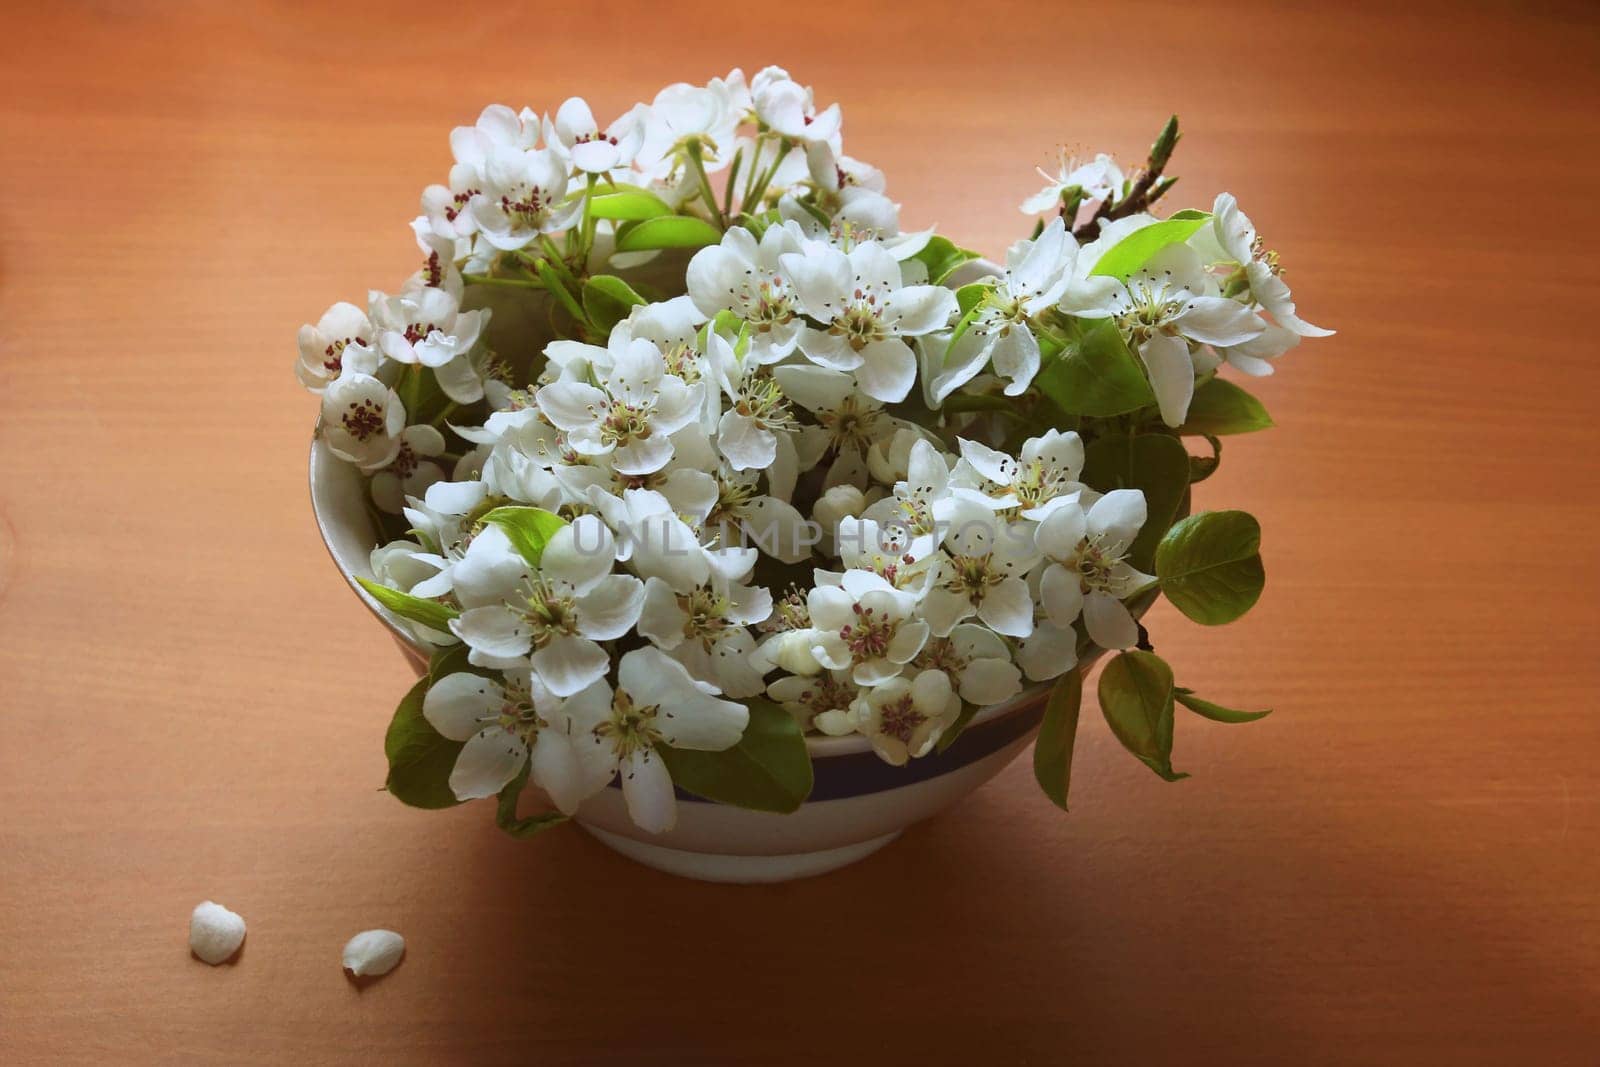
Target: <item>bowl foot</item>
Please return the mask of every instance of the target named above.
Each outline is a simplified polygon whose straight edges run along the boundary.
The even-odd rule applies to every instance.
[[[866,841],[831,849],[805,853],[777,855],[728,855],[679,850],[626,837],[588,825],[578,820],[583,829],[608,847],[639,863],[672,874],[704,881],[745,884],[774,883],[822,874],[865,858],[891,842],[901,834],[899,830]]]

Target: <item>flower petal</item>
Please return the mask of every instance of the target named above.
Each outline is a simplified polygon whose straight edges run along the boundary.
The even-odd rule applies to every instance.
[[[1083,615],[1090,638],[1098,645],[1109,650],[1127,649],[1135,645],[1138,639],[1137,625],[1125,605],[1114,597],[1104,592],[1095,591],[1088,594],[1084,603]]]
[[[1164,334],[1156,334],[1140,346],[1140,355],[1148,371],[1152,387],[1157,399],[1163,421],[1169,426],[1176,427],[1183,423],[1194,391],[1194,370],[1187,343],[1182,338]]]
[[[620,768],[624,796],[630,817],[642,829],[651,833],[661,833],[673,828],[676,820],[676,801],[670,775],[659,755],[652,748],[644,748],[631,754]]]
[[[527,748],[521,739],[496,725],[483,728],[465,743],[449,776],[449,785],[456,798],[463,801],[488,797],[496,794],[517,775],[527,757]]]
[[[582,690],[604,677],[609,666],[609,658],[604,650],[591,639],[573,636],[558,636],[533,654],[531,661],[534,669],[552,692],[558,696],[569,696]]]
[[[468,672],[458,672],[447,675],[433,683],[424,696],[423,716],[440,735],[452,741],[466,741],[482,728],[484,721],[497,715],[505,700],[504,690],[497,682],[481,675]]]
[[[592,734],[569,734],[553,729],[540,730],[530,756],[531,780],[548,794],[557,808],[565,814],[574,814],[583,801],[605,787],[616,772],[615,752],[604,744],[596,744]],[[607,707],[610,701],[609,688],[594,685],[591,689],[601,690]]]
[[[962,699],[980,707],[1001,703],[1017,694],[1021,688],[1021,670],[1007,659],[987,658],[971,662],[962,673],[959,682],[959,693]]]
[[[1058,627],[1069,627],[1081,615],[1084,599],[1080,579],[1075,573],[1058,564],[1053,564],[1047,567],[1041,579],[1040,600],[1050,621]]]
[[[1060,627],[1046,621],[1038,625],[1033,634],[1023,642],[1016,655],[1016,661],[1029,680],[1040,681],[1054,678],[1077,665],[1076,632],[1071,627]]]
[[[596,423],[599,413],[609,407],[605,393],[596,387],[576,381],[561,380],[542,386],[535,395],[537,406],[556,427],[565,431],[572,431]]]
[[[915,381],[916,373],[916,358],[910,347],[902,340],[892,337],[870,343],[860,353],[861,363],[855,370],[856,381],[861,391],[874,399],[887,403],[894,403],[905,399]]]
[[[1056,508],[1040,524],[1035,533],[1036,545],[1042,555],[1058,561],[1064,561],[1074,556],[1087,533],[1087,519],[1080,505],[1074,502]]]
[[[667,744],[676,748],[710,751],[719,751],[737,744],[748,723],[748,709],[742,705],[713,695],[691,677],[683,665],[654,648],[635,649],[623,656],[618,668],[618,685],[630,694],[637,704],[656,704],[659,708],[656,724]]]
[[[1265,328],[1265,322],[1245,305],[1233,300],[1219,297],[1193,297],[1172,322],[1186,336],[1199,342],[1221,346],[1240,344],[1259,336]]]
[[[610,574],[598,581],[589,592],[577,598],[575,605],[579,632],[592,640],[612,640],[622,636],[635,625],[639,618],[645,598],[645,584],[632,575]]]
[[[532,633],[528,622],[519,614],[502,605],[488,605],[467,610],[449,623],[451,632],[475,651],[481,652],[498,659],[509,659],[527,655],[532,646]]]
[[[1147,505],[1143,493],[1136,489],[1118,489],[1104,495],[1091,506],[1087,514],[1086,525],[1089,536],[1101,539],[1105,548],[1113,554],[1120,555],[1135,541],[1147,518]]]
[[[884,322],[900,336],[914,336],[928,333],[944,328],[958,309],[954,292],[942,286],[920,285],[891,291],[884,299],[882,313]]]
[[[597,516],[586,514],[578,517],[552,535],[541,556],[539,568],[542,574],[570,584],[579,595],[585,593],[610,572],[616,557],[615,541],[609,529]]]
[[[1031,634],[1033,627],[1033,603],[1026,582],[1018,577],[1010,577],[1003,580],[988,591],[979,604],[977,613],[980,619],[998,633],[1013,637],[1024,638]]]

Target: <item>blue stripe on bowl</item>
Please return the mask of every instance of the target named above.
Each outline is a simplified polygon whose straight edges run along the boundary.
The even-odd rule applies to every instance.
[[[1047,695],[1041,694],[1039,698],[1008,713],[969,727],[944,753],[934,752],[900,766],[891,765],[871,751],[813,758],[814,786],[806,802],[842,799],[881,792],[929,780],[951,772],[997,752],[1035,728],[1042,717]],[[715,803],[680,789],[675,790],[679,801]],[[614,779],[609,787],[620,789],[620,779]]]

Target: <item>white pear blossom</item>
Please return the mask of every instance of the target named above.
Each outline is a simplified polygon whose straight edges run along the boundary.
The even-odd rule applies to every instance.
[[[741,71],[735,69],[725,78],[715,78],[703,87],[680,82],[663,88],[655,97],[645,117],[645,133],[638,157],[639,168],[649,177],[664,177],[678,169],[681,155],[692,147],[700,153],[707,172],[715,172],[729,164],[738,124],[750,107],[750,94]]]
[[[784,255],[801,251],[804,243],[797,225],[786,224],[769,227],[758,240],[744,227],[730,228],[718,244],[699,250],[689,263],[686,279],[688,294],[700,312],[709,317],[728,310],[749,325],[749,358],[758,364],[770,364],[792,353],[799,342],[804,320],[792,288],[785,280],[780,261]]]
[[[593,748],[593,760],[607,771],[606,780],[618,773],[630,816],[641,828],[657,834],[672,828],[676,821],[676,804],[671,777],[659,753],[659,746],[702,751],[721,751],[738,743],[748,722],[748,708],[720,697],[714,685],[691,677],[682,665],[654,648],[642,648],[623,654],[617,668],[618,684],[608,704],[588,700],[579,708],[567,707],[568,731],[576,746]]]
[[[811,199],[816,207],[832,219],[835,228],[887,240],[899,234],[899,206],[885,195],[886,184],[883,173],[873,166],[840,154],[826,141],[813,141],[806,146],[806,157],[810,178]],[[907,247],[895,247],[895,258],[907,258],[920,249],[921,243]]]
[[[1033,602],[1025,577],[1039,559],[1030,524],[1008,524],[984,506],[968,501],[952,513],[944,539],[944,551],[934,562],[934,573],[922,604],[922,612],[935,636],[948,636],[958,623],[974,615],[996,633],[1025,639],[1033,629]]]
[[[996,511],[1015,509],[1022,518],[1041,522],[1056,507],[1075,502],[1084,487],[1078,480],[1084,461],[1084,444],[1076,432],[1052,429],[1025,441],[1018,457],[1012,457],[976,441],[957,439],[962,461],[957,467],[954,477],[973,484],[956,486],[954,493],[986,504]]]
[[[788,675],[772,683],[767,690],[768,696],[792,714],[803,728],[813,728],[832,737],[855,733],[857,724],[850,709],[861,691],[845,671],[824,671],[808,676]]]
[[[450,172],[447,184],[430,185],[422,194],[422,208],[432,230],[441,237],[452,238],[468,236],[476,232],[477,226],[469,207],[472,198],[480,193],[485,183],[485,169],[490,154],[497,148],[524,150],[533,148],[539,136],[540,124],[538,116],[526,108],[519,113],[504,105],[495,104],[485,107],[473,126],[459,126],[451,131],[450,144],[455,163]]]
[[[932,384],[931,397],[936,404],[979,373],[987,365],[992,365],[996,375],[1006,380],[1005,394],[1013,396],[1024,393],[1041,367],[1041,349],[1034,333],[1036,318],[1059,302],[1067,287],[1078,248],[1058,217],[1033,241],[1019,242],[1008,251],[1006,270],[960,337],[951,345],[945,357],[943,370]]]
[[[531,653],[531,666],[556,696],[570,696],[605,676],[610,659],[598,642],[618,638],[635,626],[644,602],[644,584],[632,575],[611,573],[616,547],[609,530],[594,516],[580,516],[574,523],[558,531],[546,545],[537,575],[526,575],[515,587],[506,591],[498,602],[470,608],[450,623],[452,631],[470,648],[473,664],[504,669],[521,666]],[[459,565],[454,578],[459,593],[463,579]]]
[[[933,576],[937,539],[930,534],[916,534],[900,521],[880,522],[872,517],[842,519],[837,527],[835,553],[845,571],[856,570],[871,572],[895,587],[920,600]],[[840,585],[843,574],[818,569],[813,574],[817,584]]]
[[[579,170],[590,174],[603,175],[630,164],[642,144],[644,134],[642,105],[623,114],[602,131],[586,101],[579,97],[571,97],[563,103],[552,120],[546,118],[544,126],[545,139],[549,149]]]
[[[1253,223],[1239,208],[1233,194],[1221,193],[1214,202],[1212,228],[1216,241],[1243,274],[1242,282],[1254,301],[1272,316],[1274,322],[1292,334],[1302,337],[1324,337],[1333,335],[1334,331],[1312,325],[1299,317],[1288,286],[1283,282],[1275,253],[1263,251]]]
[[[359,308],[347,302],[338,302],[323,314],[316,325],[302,325],[298,337],[299,360],[296,365],[296,373],[302,384],[314,393],[319,393],[340,376],[347,364],[354,370],[373,375],[378,367],[378,355],[372,348],[375,331],[366,314]]]
[[[470,201],[471,212],[484,240],[497,249],[512,251],[526,247],[540,236],[567,228],[578,216],[582,207],[581,201],[567,201],[568,171],[561,157],[549,149],[526,151],[498,147],[490,152],[484,167],[483,188]]]
[[[903,666],[916,656],[929,636],[929,623],[915,616],[916,597],[895,587],[879,574],[855,569],[844,572],[839,586],[820,586],[809,591],[807,605],[815,630],[812,653],[823,666],[837,670],[850,669],[854,681],[865,686],[878,685],[900,673]]]
[[[347,369],[322,392],[322,437],[334,454],[366,471],[380,470],[393,461],[400,448],[400,436],[406,425],[406,413],[397,393],[373,375]]]
[[[778,435],[794,428],[795,423],[790,406],[778,382],[766,371],[750,351],[740,358],[730,341],[713,332],[708,339],[708,361],[715,381],[729,403],[717,423],[717,447],[735,471],[770,468],[777,459]]]
[[[637,631],[684,665],[694,677],[711,680],[729,697],[744,698],[763,692],[763,675],[750,664],[756,643],[746,627],[764,620],[772,613],[772,597],[768,590],[735,582],[714,581],[681,595],[659,577],[647,579],[645,596]]]
[[[699,351],[700,328],[708,319],[685,294],[658,302],[635,306],[626,319],[617,324],[608,343],[613,350],[636,338],[651,341],[660,350],[668,372],[692,385],[706,375],[706,361]]]
[[[982,707],[1004,702],[1021,691],[1021,672],[1013,662],[1011,650],[1003,639],[986,626],[961,622],[947,636],[931,638],[911,664],[912,668],[939,670],[954,679],[961,699],[976,706]]]
[[[831,143],[836,141],[840,133],[841,113],[838,104],[831,105],[819,113],[816,109],[812,90],[793,81],[783,67],[769,66],[756,74],[750,84],[753,107],[758,120],[773,131],[787,138],[803,142]]]
[[[378,334],[378,345],[384,356],[397,362],[439,368],[465,355],[475,344],[489,316],[486,310],[459,311],[457,301],[442,289],[428,287],[391,297],[375,291],[369,296],[369,313]]]
[[[400,514],[407,498],[421,496],[427,488],[444,477],[444,472],[439,465],[429,461],[445,452],[446,442],[438,430],[431,425],[420,424],[407,427],[398,435],[398,450],[386,466],[374,473],[370,485],[372,497],[379,508],[392,514]]]
[[[471,671],[447,674],[435,681],[424,697],[423,716],[444,738],[464,743],[447,782],[458,801],[495,796],[530,763],[530,781],[544,789],[562,812],[572,814],[587,794],[583,790],[597,775],[583,764],[596,762],[590,747],[574,745],[566,729],[566,718],[592,704],[609,705],[609,690],[600,680],[564,699],[556,696],[537,675],[524,668],[503,671],[500,681]]]
[[[866,240],[849,251],[814,246],[802,253],[788,253],[779,258],[806,313],[822,324],[822,328],[806,327],[798,345],[806,357],[820,366],[853,373],[861,392],[884,403],[904,400],[915,381],[917,359],[906,340],[944,328],[956,310],[955,293],[941,286],[903,286],[900,264],[880,243]]]
[[[773,369],[773,376],[788,399],[813,415],[814,423],[801,426],[793,441],[801,467],[810,469],[827,457],[833,458],[825,478],[825,486],[849,484],[865,487],[868,479],[867,452],[874,442],[910,425],[883,411],[883,403],[858,390],[851,374],[813,365],[779,365]]]
[[[1206,278],[1198,254],[1189,245],[1177,243],[1166,246],[1124,283],[1114,282],[1105,301],[1097,308],[1079,309],[1074,313],[1088,317],[1112,317],[1144,363],[1164,421],[1169,427],[1183,424],[1194,389],[1195,369],[1189,344],[1194,343],[1228,347],[1260,337],[1267,323],[1239,301],[1207,294]]]
[[[618,559],[629,562],[640,575],[660,578],[676,591],[686,593],[708,581],[712,571],[711,557],[700,543],[695,530],[688,525],[663,493],[648,489],[626,489],[620,498],[598,489],[591,490],[591,501],[620,539],[617,546]]]
[[[948,458],[925,438],[916,436],[907,456],[905,478],[894,483],[890,494],[881,498],[865,510],[864,517],[876,521],[884,530],[900,530],[910,539],[903,547],[905,553],[919,559],[929,554],[937,544],[955,515],[958,502],[950,492],[951,473]]]
[[[581,455],[603,457],[620,473],[628,475],[650,474],[665,465],[674,453],[670,435],[692,422],[701,403],[702,386],[685,384],[681,378],[667,373],[661,350],[647,340],[634,339],[610,348],[611,365],[599,373],[599,386],[563,378],[539,388],[534,400],[550,422],[567,434],[567,444]]]
[[[1037,527],[1036,546],[1047,562],[1040,583],[1041,602],[1052,624],[1068,628],[1081,614],[1091,639],[1104,649],[1130,649],[1138,640],[1137,625],[1123,601],[1155,579],[1131,567],[1124,559],[1147,518],[1145,496],[1138,490],[1117,490],[1100,497],[1085,511],[1076,504],[1057,508]]]
[[[1075,188],[1082,191],[1085,205],[1091,214],[1105,201],[1114,201],[1122,192],[1126,179],[1122,170],[1108,154],[1100,153],[1087,163],[1080,163],[1064,146],[1060,151],[1058,172],[1053,174],[1039,167],[1038,173],[1047,183],[1045,187],[1022,203],[1019,209],[1026,214],[1038,214],[1062,207],[1065,194]]]
[[[1298,346],[1303,336],[1270,321],[1261,335],[1233,346],[1217,346],[1215,352],[1231,366],[1244,373],[1256,377],[1271,375],[1275,371],[1274,360]]]
[[[955,721],[961,711],[961,700],[953,690],[948,676],[941,670],[922,670],[909,677],[896,677],[864,691],[851,707],[858,730],[868,738],[877,754],[888,763],[899,765],[928,753],[944,731]]]
[[[714,478],[716,496],[701,521],[704,541],[716,539],[725,544],[749,544],[784,563],[796,563],[809,557],[813,540],[805,519],[791,503],[769,492],[760,492],[761,473],[753,470],[738,471],[723,467]],[[769,485],[773,479],[767,474]]]

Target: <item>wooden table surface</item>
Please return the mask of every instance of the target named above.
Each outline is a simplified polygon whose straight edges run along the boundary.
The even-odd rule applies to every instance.
[[[0,1061],[36,1062],[942,1061],[1060,1063],[1594,1063],[1600,1055],[1599,424],[1594,262],[1600,41],[1593,7],[1341,5],[1164,4],[1118,7],[933,4],[875,16],[867,5],[580,4],[293,10],[241,2],[213,6],[60,2],[14,11],[0,82],[0,456]],[[667,82],[775,61],[845,105],[848,151],[884,167],[908,224],[934,224],[992,254],[1026,227],[1015,207],[1058,141],[1139,156],[1170,109],[1184,119],[1176,207],[1232,190],[1285,258],[1306,315],[1341,332],[1293,353],[1259,390],[1281,428],[1232,441],[1200,504],[1249,508],[1264,524],[1268,593],[1239,625],[1210,631],[1158,609],[1154,639],[1186,684],[1224,701],[1278,710],[1250,728],[1180,719],[1175,762],[1194,777],[1166,785],[1121,751],[1097,715],[1083,718],[1070,816],[1040,798],[1024,759],[972,799],[855,868],[769,889],[698,885],[635,866],[573,829],[523,844],[500,835],[482,806],[418,813],[382,794],[382,729],[410,678],[397,652],[335,575],[310,520],[303,465],[315,405],[291,376],[295,329],[332,302],[398,283],[416,259],[406,223],[448,164],[447,131],[493,100],[548,109],[581,90],[605,116]],[[223,900],[251,923],[240,962],[213,970],[188,957],[187,913],[202,898]],[[410,947],[399,971],[359,991],[338,968],[344,939],[372,925],[402,930]]]

